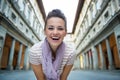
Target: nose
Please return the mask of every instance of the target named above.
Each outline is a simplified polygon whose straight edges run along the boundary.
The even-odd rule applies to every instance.
[[[58,30],[55,28],[53,31],[54,34],[58,34]]]

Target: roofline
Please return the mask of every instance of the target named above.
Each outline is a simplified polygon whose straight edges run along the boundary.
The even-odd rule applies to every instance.
[[[38,5],[43,16],[44,22],[46,17],[45,11],[42,0],[37,0]]]
[[[83,6],[84,2],[84,0],[79,0],[77,9],[75,18],[73,27],[72,34],[75,32],[77,21],[78,23],[79,16]]]

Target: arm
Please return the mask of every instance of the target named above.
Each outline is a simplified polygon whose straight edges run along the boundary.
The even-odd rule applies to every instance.
[[[37,79],[38,80],[45,80],[45,77],[43,73],[42,67],[41,63],[40,65],[37,65],[31,64],[33,70]]]
[[[65,65],[65,66],[62,73],[60,77],[60,80],[67,80],[67,78],[73,66],[74,65]]]

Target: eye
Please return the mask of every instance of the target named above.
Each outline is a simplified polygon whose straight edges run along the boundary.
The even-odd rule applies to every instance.
[[[48,27],[49,30],[54,30],[54,28],[52,27]]]
[[[52,26],[48,26],[48,30],[54,30],[54,27]]]
[[[58,30],[62,30],[61,31],[65,29],[63,27],[59,27]]]

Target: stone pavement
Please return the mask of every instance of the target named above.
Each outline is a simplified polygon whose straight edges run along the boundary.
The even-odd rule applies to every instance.
[[[105,72],[101,71],[88,71],[78,70],[74,70],[76,71],[71,71],[71,72],[67,80],[120,80],[120,71],[103,71]],[[15,71],[0,71],[0,80],[36,80],[35,76],[33,72],[34,71],[28,70],[30,71],[26,71],[20,70],[22,71],[13,70]]]
[[[69,80],[120,80],[120,71],[87,71],[80,70],[76,71],[72,71],[69,76],[68,79]]]
[[[17,70],[13,70],[15,71],[0,71],[0,80],[36,80],[35,76],[33,72],[34,71],[28,70],[30,71]]]

